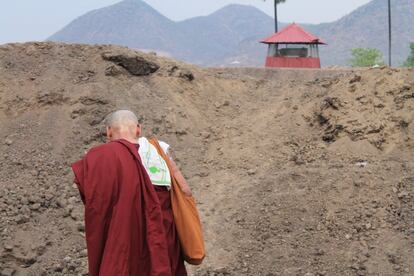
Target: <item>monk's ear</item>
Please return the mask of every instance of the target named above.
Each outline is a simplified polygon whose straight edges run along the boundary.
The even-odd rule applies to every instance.
[[[142,132],[141,127],[141,125],[139,124],[137,124],[136,132],[136,136],[139,138],[140,137]]]
[[[106,131],[107,137],[108,140],[112,140],[113,135],[113,131],[111,127],[106,127]]]

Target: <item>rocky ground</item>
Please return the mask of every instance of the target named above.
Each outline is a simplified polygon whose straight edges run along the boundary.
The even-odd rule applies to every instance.
[[[320,70],[210,69],[204,69],[114,46],[93,46],[46,43],[0,45],[0,216],[0,275],[87,275],[87,262],[84,238],[83,209],[69,166],[91,147],[104,141],[102,120],[110,111],[127,107],[139,114],[146,136],[154,135],[172,145],[178,162],[191,185],[198,200],[204,228],[208,256],[202,266],[189,268],[192,274],[200,276],[215,275],[414,275],[414,127],[414,70],[382,68],[358,70],[344,69]]]

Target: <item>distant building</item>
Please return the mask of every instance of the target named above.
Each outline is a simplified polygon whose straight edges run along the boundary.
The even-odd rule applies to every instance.
[[[265,67],[292,68],[320,68],[321,66],[319,55],[319,45],[326,44],[318,38],[307,32],[301,27],[294,23],[292,23],[280,31],[260,42],[268,45],[268,51]]]

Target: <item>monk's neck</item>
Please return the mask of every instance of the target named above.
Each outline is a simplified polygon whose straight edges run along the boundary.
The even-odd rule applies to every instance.
[[[129,138],[123,137],[119,137],[113,140],[124,140],[129,142],[133,144],[137,144],[138,143],[138,139],[136,138]]]

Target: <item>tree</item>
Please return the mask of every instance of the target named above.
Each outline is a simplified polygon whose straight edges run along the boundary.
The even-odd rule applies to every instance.
[[[275,31],[277,34],[278,30],[278,25],[277,12],[278,14],[277,9],[277,5],[283,3],[287,1],[285,0],[274,0],[274,5],[275,21]],[[265,1],[267,0],[263,0]]]
[[[375,65],[384,65],[383,57],[381,52],[377,49],[373,48],[356,48],[352,49],[352,58],[350,62],[353,67],[371,67]]]
[[[408,67],[414,67],[414,42],[410,44],[410,45],[411,52],[407,59],[404,63],[403,66]]]

